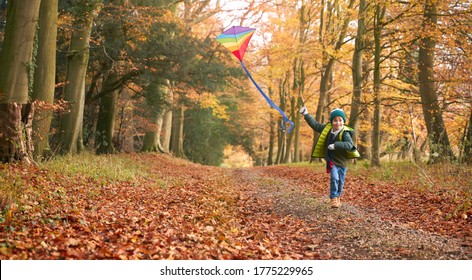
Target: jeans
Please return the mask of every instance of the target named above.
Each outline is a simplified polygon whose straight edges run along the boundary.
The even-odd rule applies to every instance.
[[[342,194],[343,189],[346,175],[347,167],[340,167],[336,165],[333,165],[332,169],[330,171],[330,198],[332,199],[338,197]]]

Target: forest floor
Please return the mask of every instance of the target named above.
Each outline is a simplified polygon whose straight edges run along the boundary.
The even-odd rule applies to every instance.
[[[88,166],[83,167],[87,172],[65,172],[58,168],[15,165],[0,165],[0,202],[3,210],[0,219],[0,259],[210,259],[219,260],[232,259],[271,260],[282,259],[301,260],[338,259],[352,260],[447,259],[472,260],[472,210],[470,204],[470,193],[462,189],[453,191],[442,188],[419,188],[413,181],[403,180],[401,184],[383,181],[374,182],[364,175],[355,175],[348,172],[341,209],[330,209],[328,199],[328,174],[308,166],[282,166],[239,168],[222,168],[199,165],[165,155],[147,154],[109,156],[110,162],[140,171],[127,178],[118,179],[97,174]],[[470,183],[469,173],[446,179],[463,178]]]

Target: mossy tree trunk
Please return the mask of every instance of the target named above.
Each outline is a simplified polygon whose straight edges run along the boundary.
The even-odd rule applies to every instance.
[[[34,43],[34,38],[39,14],[40,0],[33,0],[29,1],[9,1],[6,27],[0,60],[0,112],[2,112],[0,119],[0,161],[6,162],[17,161],[21,160],[30,162],[32,160],[30,154],[32,152],[31,141],[27,139],[32,134],[26,131],[26,141],[22,136],[25,128],[31,128],[30,120],[34,111],[33,105],[29,103],[29,99],[28,95],[30,86],[29,76],[31,72],[32,58]]]

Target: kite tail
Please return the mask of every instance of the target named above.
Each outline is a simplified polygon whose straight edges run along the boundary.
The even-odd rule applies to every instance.
[[[256,87],[269,104],[272,108],[276,109],[283,117],[283,121],[284,125],[285,128],[285,123],[288,122],[290,123],[290,126],[287,133],[290,133],[293,128],[294,124],[286,115],[284,111],[283,111],[267,96],[255,81],[247,69],[242,61],[241,60],[241,64],[246,73]]]

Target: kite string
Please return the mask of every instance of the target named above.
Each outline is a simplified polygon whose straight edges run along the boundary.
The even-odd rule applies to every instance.
[[[288,132],[289,133],[290,133],[294,125],[294,123],[286,116],[285,112],[280,109],[263,91],[255,81],[252,76],[247,69],[242,61],[240,61],[243,68],[250,79],[269,104],[272,108],[276,109],[283,117],[284,123],[289,122],[291,126],[289,127]]]

